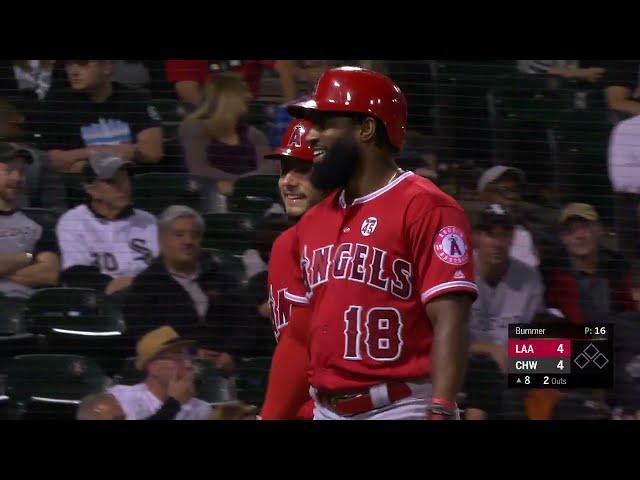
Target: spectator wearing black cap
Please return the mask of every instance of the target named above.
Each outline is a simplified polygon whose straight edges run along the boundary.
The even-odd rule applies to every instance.
[[[227,346],[233,344],[234,325],[220,320],[221,304],[226,304],[226,297],[236,288],[236,282],[220,270],[210,257],[202,252],[201,243],[204,230],[204,222],[201,216],[189,207],[176,205],[168,208],[160,215],[158,223],[158,240],[161,255],[146,269],[136,277],[124,300],[124,313],[130,335],[135,338],[159,326],[170,325],[182,334],[198,340],[202,356],[211,360],[218,369],[230,374],[234,367],[232,358],[224,352]]]
[[[111,294],[128,287],[135,276],[149,266],[158,253],[156,218],[151,213],[132,208],[131,187],[129,170],[130,162],[115,154],[104,152],[92,154],[83,171],[85,190],[88,196],[87,203],[71,209],[59,219],[56,230],[62,256],[62,282],[69,286],[84,287],[91,286]]]
[[[44,113],[38,121],[38,127],[42,135],[42,147],[48,151],[57,170],[78,172],[82,169],[92,151],[105,151],[113,153],[137,165],[155,165],[161,161],[163,153],[160,117],[147,94],[109,80],[114,66],[111,60],[65,60],[65,66],[70,88],[54,92],[47,98]]]
[[[506,348],[508,336],[507,325],[511,323],[529,323],[537,313],[544,308],[544,289],[541,277],[537,270],[510,256],[509,252],[513,241],[514,221],[510,213],[500,205],[493,204],[483,211],[474,229],[474,241],[477,251],[475,259],[476,275],[480,292],[478,298],[473,305],[470,323],[473,339],[475,334],[476,343],[486,343]]]
[[[56,171],[47,152],[34,148],[28,140],[28,120],[20,109],[13,104],[0,98],[0,140],[18,143],[21,147],[30,151],[33,161],[27,166],[24,192],[18,204],[22,208],[32,207],[39,208],[46,208],[62,214],[66,209],[66,199],[63,182],[60,173]]]
[[[15,144],[2,142],[0,146],[0,293],[9,296],[26,298],[32,294],[34,288],[56,285],[61,268],[54,233],[47,230],[15,208],[24,187],[26,167],[32,160],[31,152]]]
[[[611,313],[634,311],[635,307],[632,295],[630,266],[621,255],[605,248],[601,245],[602,229],[599,215],[593,206],[582,203],[567,204],[558,217],[558,230],[565,250],[550,267],[547,282],[547,301],[550,306],[560,310],[576,324],[591,323],[605,321]]]
[[[531,323],[537,313],[544,309],[544,288],[540,274],[533,268],[508,255],[513,241],[514,219],[501,205],[492,204],[481,213],[474,229],[476,283],[479,289],[478,297],[472,306],[470,321],[470,350],[471,356],[465,390],[468,394],[466,419],[497,418],[502,412],[505,380],[504,376],[508,370],[508,325],[512,323]]]

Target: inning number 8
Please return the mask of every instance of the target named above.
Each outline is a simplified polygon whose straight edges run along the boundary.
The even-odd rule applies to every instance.
[[[402,334],[403,323],[399,311],[394,308],[385,308],[377,307],[368,310],[364,324],[365,344],[368,357],[377,361],[394,361],[400,357],[403,345]],[[363,306],[350,306],[344,313],[345,331],[345,347],[344,358],[348,360],[362,360],[360,342],[363,331],[362,324]]]

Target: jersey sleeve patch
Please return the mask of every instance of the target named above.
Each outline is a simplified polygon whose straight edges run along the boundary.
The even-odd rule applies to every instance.
[[[465,237],[465,233],[459,228],[455,226],[447,226],[440,229],[435,238],[434,245],[434,250],[438,258],[445,263],[452,265],[461,266],[467,264],[470,258],[468,247],[468,243]]]

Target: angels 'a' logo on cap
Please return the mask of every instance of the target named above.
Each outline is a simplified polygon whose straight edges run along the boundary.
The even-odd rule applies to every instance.
[[[465,265],[469,260],[469,253],[464,233],[460,228],[453,226],[448,226],[441,229],[436,236],[434,244],[434,250],[437,256],[444,262],[453,265]]]
[[[291,148],[298,148],[302,147],[302,141],[305,130],[303,124],[299,124],[294,127],[289,140],[287,146]]]

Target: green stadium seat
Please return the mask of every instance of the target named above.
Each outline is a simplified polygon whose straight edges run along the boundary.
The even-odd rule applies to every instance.
[[[235,183],[234,191],[228,202],[229,210],[233,212],[238,212],[250,214],[256,216],[261,216],[276,203],[281,203],[278,187],[278,175],[252,175],[239,178]]]
[[[206,401],[213,405],[237,402],[236,388],[234,380],[230,378],[226,378],[208,362],[201,360],[196,360],[195,364],[196,372],[196,394],[199,399]]]
[[[7,394],[7,385],[6,387],[7,377],[4,373],[4,365],[0,365],[0,420],[5,420],[8,416],[9,397]]]
[[[593,116],[585,115],[582,119],[582,123],[577,121],[565,124],[565,128],[553,129],[554,137],[558,175],[558,181],[564,193],[563,202],[584,202],[594,205],[599,212],[605,225],[611,225],[613,221],[613,208],[611,200],[612,191],[607,174],[607,155],[609,132],[609,126],[604,122],[599,122],[599,115],[596,111]]]
[[[102,368],[110,374],[115,371],[123,355],[131,349],[130,341],[125,334],[126,326],[122,312],[118,305],[102,294],[90,289],[72,288],[52,288],[37,291],[27,303],[25,314],[28,331],[36,335],[38,342],[36,352],[48,353],[85,355],[92,358],[100,364]]]
[[[25,315],[28,322],[29,329],[32,333],[45,334],[56,333],[64,335],[91,337],[100,337],[119,336],[125,328],[124,320],[120,312],[111,304],[104,301],[104,295],[91,289],[77,288],[48,288],[36,291],[32,297],[28,300]]]
[[[26,332],[26,327],[24,315],[25,305],[25,300],[20,298],[11,298],[0,294],[0,336],[22,334]]]
[[[122,363],[121,367],[116,375],[114,375],[114,380],[116,384],[123,385],[134,385],[144,381],[144,373],[140,371],[135,368],[135,357],[127,357]]]
[[[260,129],[265,125],[269,118],[265,110],[265,103],[261,101],[253,101],[249,103],[249,111],[246,120],[248,124]]]
[[[235,376],[238,399],[246,403],[258,406],[262,405],[266,391],[268,380],[269,371],[271,366],[271,357],[250,357],[239,360]]]
[[[495,60],[455,61],[457,60],[436,60],[436,68],[438,83],[456,83],[461,85],[474,86],[481,86],[492,85],[498,77],[508,75],[515,70],[516,66],[514,61]]]
[[[254,218],[249,215],[242,213],[210,213],[203,216],[205,223],[205,232],[203,240],[203,247],[209,249],[213,249],[240,254],[247,249],[252,248],[252,241],[251,234],[255,230],[256,224]]]
[[[490,98],[491,105],[490,110],[500,119],[509,121],[540,122],[550,125],[560,122],[562,113],[573,108],[573,98],[569,93],[547,90],[494,89]]]
[[[67,418],[71,416],[84,396],[102,391],[108,387],[110,380],[96,363],[86,357],[75,355],[38,355],[22,355],[14,357],[6,369],[7,381],[7,395],[17,418],[27,418],[30,410],[37,411],[38,417],[58,418],[62,417]]]
[[[221,271],[228,275],[230,275],[239,283],[243,282],[246,278],[246,269],[244,264],[242,254],[233,251],[229,251],[213,249],[203,249],[204,252],[209,254],[211,258],[219,267]]]
[[[601,143],[603,139],[607,140],[612,126],[607,118],[607,112],[601,109],[579,110],[572,109],[564,111],[557,123],[557,129],[562,135],[574,137],[580,142],[593,143],[594,139],[597,143]]]
[[[157,110],[161,118],[163,124],[168,123],[174,123],[182,121],[179,114],[179,103],[177,99],[167,98],[162,98],[160,99],[152,99],[151,103]]]
[[[145,173],[133,176],[132,183],[134,191],[134,203],[136,208],[158,215],[166,208],[172,205],[185,205],[203,213],[209,210],[215,190],[211,181],[205,178],[183,173]]]

